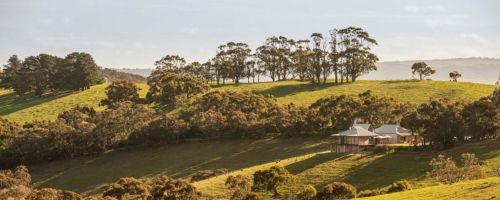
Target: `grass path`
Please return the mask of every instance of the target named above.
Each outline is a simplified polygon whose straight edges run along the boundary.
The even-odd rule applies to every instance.
[[[449,185],[441,185],[419,189],[414,190],[383,195],[371,197],[363,198],[359,198],[365,200],[391,200],[395,199],[416,200],[434,200],[438,199],[443,200],[453,200],[457,199],[472,200],[479,200],[496,199],[500,198],[500,177],[494,177],[478,180],[461,182]]]

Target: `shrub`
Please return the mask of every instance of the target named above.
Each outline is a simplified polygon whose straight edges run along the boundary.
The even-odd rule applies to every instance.
[[[290,174],[286,169],[281,166],[274,166],[266,170],[259,170],[254,173],[253,178],[254,185],[252,189],[255,191],[272,191],[274,194],[274,196],[279,196],[279,193],[277,189],[280,186],[285,184],[293,179],[293,175]]]
[[[321,195],[321,199],[325,200],[342,199],[351,199],[356,197],[356,188],[353,186],[349,184],[342,182],[335,182],[333,183],[325,186]]]
[[[238,175],[234,176],[229,176],[226,180],[225,185],[229,187],[233,192],[231,196],[231,200],[244,200],[248,198],[248,196],[251,192],[251,184],[250,180],[246,177],[241,175]]]
[[[13,172],[10,170],[4,170],[0,171],[0,189],[11,188],[9,187],[18,186],[29,186],[29,185],[31,181],[31,176],[28,171],[26,167],[21,165],[21,166],[16,167],[15,171]]]
[[[304,186],[303,190],[296,194],[296,199],[299,200],[312,200],[316,197],[317,193],[317,191],[314,186],[313,186],[309,184],[305,186]]]
[[[387,191],[383,189],[374,189],[372,190],[365,190],[357,194],[357,197],[367,197],[374,196],[384,194],[388,193],[387,192]]]
[[[478,159],[474,154],[469,153],[465,153],[461,155],[463,164],[464,164],[463,168],[461,169],[462,173],[460,173],[464,176],[463,179],[468,180],[473,180],[478,179],[486,177],[484,173],[481,169],[480,163]]]
[[[156,144],[177,143],[182,139],[180,138],[185,138],[189,130],[189,126],[188,122],[168,114],[166,114],[150,122],[143,128],[131,134],[129,138],[129,142],[134,143],[144,143],[156,145]]]
[[[452,183],[460,181],[460,171],[453,160],[450,158],[445,157],[445,156],[440,154],[438,157],[432,159],[430,163],[432,170],[433,171],[427,172],[427,177],[433,178],[437,178],[440,181],[444,183]]]
[[[101,105],[106,105],[108,106],[113,104],[117,102],[126,102],[124,101],[136,102],[139,100],[139,96],[138,92],[140,89],[133,83],[125,81],[117,81],[106,87],[106,94],[107,98],[101,101]]]
[[[123,178],[116,182],[104,187],[103,197],[113,197],[119,199],[185,199],[189,200],[198,199],[201,195],[194,186],[185,181],[172,179],[168,175],[155,178],[145,178],[137,179],[129,177]]]
[[[388,187],[387,192],[390,193],[403,191],[410,190],[412,189],[411,185],[408,181],[404,180],[400,180],[402,181],[398,181],[394,183],[393,183]]]

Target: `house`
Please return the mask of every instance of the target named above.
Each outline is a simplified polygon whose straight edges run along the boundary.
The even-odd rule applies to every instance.
[[[374,132],[378,135],[391,137],[387,139],[385,143],[389,144],[410,143],[413,139],[414,141],[414,137],[410,132],[410,131],[406,129],[395,124],[385,124],[374,130]]]
[[[345,131],[335,134],[330,135],[335,138],[334,139],[334,143],[336,144],[347,145],[373,145],[374,143],[374,137],[378,136],[378,135],[360,126],[354,125],[356,126],[353,126],[349,129]]]

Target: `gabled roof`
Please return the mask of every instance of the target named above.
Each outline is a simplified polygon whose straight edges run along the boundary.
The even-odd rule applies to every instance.
[[[369,124],[355,124],[352,126],[359,126],[367,130],[370,130],[371,125]]]
[[[412,134],[406,129],[395,124],[385,124],[380,127],[374,130],[375,133],[380,134],[397,134],[403,136],[408,136]]]
[[[367,136],[376,136],[378,135],[374,133],[367,130],[360,126],[354,126],[349,129],[345,131],[341,132],[337,134],[333,134],[330,136],[348,136],[352,137]]]

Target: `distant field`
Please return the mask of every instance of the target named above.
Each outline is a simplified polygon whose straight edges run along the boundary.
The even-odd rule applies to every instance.
[[[226,168],[233,170],[229,175],[240,174],[250,177],[256,170],[266,169],[275,164],[283,165],[291,172],[297,176],[297,181],[286,187],[279,188],[282,192],[293,191],[305,184],[311,184],[319,189],[323,186],[334,181],[344,181],[355,185],[359,190],[383,187],[395,181],[402,179],[409,179],[416,188],[437,185],[420,178],[429,170],[428,162],[439,153],[453,156],[458,160],[460,154],[466,152],[475,153],[485,164],[484,168],[488,170],[496,157],[500,156],[500,142],[487,142],[464,145],[442,152],[400,152],[388,154],[336,154],[328,152],[328,138],[295,138],[293,139],[235,140],[206,143],[190,143],[164,147],[126,150],[108,153],[103,155],[48,163],[31,166],[29,168],[33,176],[33,182],[36,187],[53,187],[90,193],[103,184],[110,183],[127,176],[140,177],[154,176],[164,174],[179,178],[186,178],[199,170]],[[217,177],[194,183],[197,188],[207,197],[226,198],[229,193],[224,183],[227,175]]]
[[[421,103],[426,101],[431,97],[441,98],[446,97],[455,100],[462,100],[471,101],[490,94],[494,91],[495,86],[483,84],[474,83],[439,81],[371,81],[361,80],[354,83],[335,85],[331,82],[325,85],[313,85],[308,82],[294,81],[269,82],[263,83],[233,85],[231,84],[223,86],[215,87],[215,90],[252,91],[261,94],[266,94],[275,96],[280,104],[293,103],[307,106],[320,98],[332,95],[347,94],[358,94],[367,90],[371,90],[377,95],[389,96],[403,102]],[[105,109],[98,104],[105,96],[105,88],[108,84],[94,86],[88,90],[81,92],[77,92],[63,93],[43,98],[37,98],[21,97],[9,91],[4,90],[0,90],[0,116],[14,121],[23,122],[35,120],[54,120],[58,114],[77,105],[90,106],[100,110]],[[147,84],[141,83],[138,87],[142,88],[140,96],[144,97],[147,92]]]
[[[475,200],[498,199],[500,196],[500,177],[493,177],[479,180],[461,182],[449,185],[442,185],[430,187],[408,191],[389,194],[365,198],[359,198],[365,200],[391,200],[395,199],[416,200],[434,200],[438,199],[443,200],[451,200],[460,199],[471,200]]]

